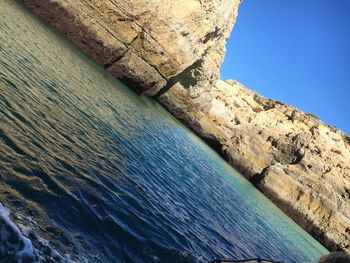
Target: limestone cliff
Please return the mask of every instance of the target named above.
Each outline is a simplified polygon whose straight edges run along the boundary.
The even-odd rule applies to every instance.
[[[75,1],[67,0],[23,0],[40,15],[57,29],[65,34],[90,56],[114,75],[139,93],[153,95],[163,88],[167,88],[166,84],[190,68],[194,69],[204,64],[212,69],[209,78],[217,79],[220,65],[225,52],[225,43],[236,17],[240,0],[179,0],[175,2],[171,0],[79,0]]]
[[[340,131],[279,102],[266,99],[245,88],[235,81],[224,82],[219,80],[219,68],[225,52],[225,43],[235,21],[240,0],[179,0],[175,2],[170,0],[23,0],[39,14],[57,29],[65,34],[90,56],[137,92],[153,96],[171,112],[190,127],[221,154],[298,223],[329,248],[350,251],[350,137]]]
[[[277,101],[273,101],[265,98],[244,87],[236,81],[219,81],[207,92],[198,90],[197,96],[192,96],[181,84],[177,83],[166,93],[158,98],[166,105],[168,109],[181,119],[218,151],[222,154],[224,158],[244,175],[300,225],[327,247],[333,250],[344,250],[350,253],[350,136],[311,117],[292,107]]]

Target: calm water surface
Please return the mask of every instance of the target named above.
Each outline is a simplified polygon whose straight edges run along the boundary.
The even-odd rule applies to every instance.
[[[126,87],[88,59],[64,39],[33,16],[15,0],[0,0],[0,202],[0,262],[164,262],[203,262],[215,258],[232,258],[261,257],[290,262],[315,262],[326,250],[288,218],[200,140],[166,112],[155,101],[137,96]]]

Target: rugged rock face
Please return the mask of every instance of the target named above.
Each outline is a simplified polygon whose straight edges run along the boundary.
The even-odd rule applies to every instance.
[[[208,78],[218,79],[218,69],[222,61],[225,51],[225,44],[237,15],[237,11],[240,0],[179,0],[175,2],[171,0],[82,0],[75,1],[67,0],[23,0],[39,14],[57,29],[64,33],[89,55],[113,74],[139,93],[154,95],[162,88],[166,87],[167,82],[188,68],[192,68],[202,64],[212,68]]]
[[[70,38],[89,55],[113,74],[139,93],[153,96],[171,112],[190,127],[203,138],[236,168],[305,229],[330,249],[350,251],[350,137],[340,131],[325,124],[287,105],[261,97],[234,81],[223,82],[218,80],[219,70],[225,51],[224,45],[235,20],[240,0],[180,0],[176,1],[144,0],[23,0],[50,23]]]
[[[244,87],[236,81],[218,81],[215,86],[207,90],[194,87],[186,89],[179,83],[175,84],[168,92],[159,97],[160,101],[174,114],[183,121],[217,150],[237,169],[279,206],[300,225],[330,249],[350,251],[350,136],[311,117],[292,107],[277,101],[273,101],[265,98]]]

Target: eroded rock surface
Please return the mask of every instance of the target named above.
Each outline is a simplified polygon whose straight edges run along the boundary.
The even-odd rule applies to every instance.
[[[89,55],[113,74],[139,93],[153,95],[166,86],[167,82],[194,64],[204,63],[212,67],[209,78],[218,78],[218,70],[225,53],[225,44],[237,15],[237,11],[240,0],[179,0],[175,2],[171,0],[82,0],[75,1],[67,0],[23,0],[54,27],[64,33]]]
[[[174,114],[189,126],[217,150],[237,169],[279,206],[300,225],[330,249],[350,251],[350,137],[339,130],[329,126],[314,118],[309,116],[294,108],[277,101],[267,99],[246,88],[235,81],[218,81],[216,85],[209,88],[192,87],[188,90],[178,82],[166,93],[159,97],[160,101]]]
[[[224,46],[235,20],[240,0],[179,0],[175,2],[170,0],[76,0],[23,0],[58,30],[64,33],[91,57],[137,92],[153,96],[171,112],[191,128],[221,154],[236,168],[305,229],[329,248],[350,251],[350,137],[340,131],[325,124],[289,106],[262,97],[234,81],[219,81],[219,68],[225,52]]]

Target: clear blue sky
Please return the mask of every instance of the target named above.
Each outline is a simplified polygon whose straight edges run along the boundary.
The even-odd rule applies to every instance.
[[[316,114],[321,120],[350,134],[350,0],[244,0],[239,10],[237,22],[227,45],[227,54],[221,72],[221,79],[235,79],[246,86],[267,97],[287,103],[307,113]]]

